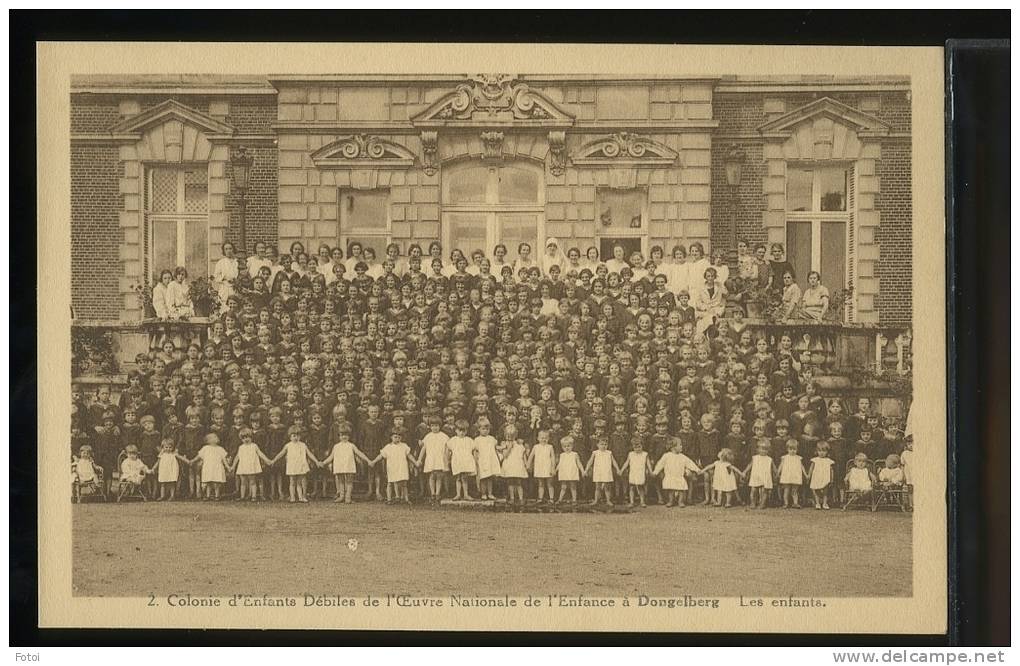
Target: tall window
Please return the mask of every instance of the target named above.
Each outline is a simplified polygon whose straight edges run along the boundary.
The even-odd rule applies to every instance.
[[[340,195],[340,235],[339,242],[346,255],[350,242],[359,242],[363,248],[369,247],[375,250],[377,259],[381,262],[385,256],[385,249],[391,238],[391,221],[389,207],[389,191],[384,189],[377,190],[341,190]]]
[[[209,274],[208,228],[208,175],[206,166],[188,166],[184,167],[156,167],[147,169],[145,207],[147,224],[149,272],[155,282],[162,270],[184,265],[191,279]]]
[[[645,243],[648,236],[647,189],[618,189],[600,188],[597,192],[597,215],[596,226],[599,237],[599,248],[601,258],[606,259],[613,257],[613,247],[619,245],[623,246],[627,259],[634,252],[646,253]]]
[[[848,184],[853,172],[846,166],[814,166],[788,165],[787,170],[787,251],[789,260],[796,270],[798,282],[805,287],[808,271],[818,271],[822,277],[822,283],[831,290],[845,288],[847,278],[847,236],[850,218],[848,203]]]
[[[457,247],[467,254],[476,249],[482,249],[488,256],[497,243],[504,243],[509,249],[511,258],[516,257],[516,249],[521,242],[528,242],[537,254],[539,244],[544,240],[543,227],[543,214],[542,169],[525,163],[496,166],[469,163],[443,170],[443,243],[447,251]]]

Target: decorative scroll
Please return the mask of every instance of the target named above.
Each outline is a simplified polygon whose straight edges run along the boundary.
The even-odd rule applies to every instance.
[[[619,163],[639,165],[669,165],[674,163],[678,156],[677,152],[665,145],[630,132],[620,132],[587,143],[579,148],[572,160],[575,165],[590,166],[604,165],[610,163]]]
[[[471,77],[470,82],[458,85],[455,90],[445,95],[413,120],[416,125],[427,124],[471,123],[511,123],[518,121],[538,120],[564,126],[572,124],[573,118],[544,95],[531,89],[527,84],[515,82],[516,78],[509,74],[481,74]]]
[[[377,136],[359,134],[342,137],[313,153],[311,158],[317,168],[342,168],[347,167],[370,168],[408,168],[414,163],[414,154],[403,146]]]

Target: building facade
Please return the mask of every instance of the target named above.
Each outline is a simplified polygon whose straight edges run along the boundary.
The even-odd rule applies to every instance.
[[[71,104],[72,302],[76,319],[129,322],[144,317],[137,286],[151,284],[160,269],[184,264],[192,275],[209,273],[224,241],[238,242],[243,223],[249,251],[258,240],[276,244],[284,252],[297,240],[310,250],[357,241],[377,249],[440,240],[445,248],[492,250],[496,243],[540,245],[553,236],[565,247],[598,247],[604,257],[615,243],[643,251],[701,242],[706,248],[732,249],[735,240],[784,244],[799,275],[818,269],[830,290],[854,287],[847,318],[856,323],[911,325],[912,246],[910,86],[906,79],[850,79],[638,78],[523,75],[441,76],[340,76],[256,77],[87,77],[73,81]],[[244,200],[233,186],[232,161],[242,147],[255,158]]]

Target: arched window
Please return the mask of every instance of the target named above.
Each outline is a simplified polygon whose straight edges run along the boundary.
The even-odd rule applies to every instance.
[[[488,257],[496,243],[505,243],[510,249],[510,257],[514,257],[518,243],[527,242],[537,249],[544,238],[543,167],[525,162],[515,162],[502,165],[487,165],[474,162],[465,162],[443,169],[442,232],[444,249],[459,248],[467,254],[476,249],[482,249]]]

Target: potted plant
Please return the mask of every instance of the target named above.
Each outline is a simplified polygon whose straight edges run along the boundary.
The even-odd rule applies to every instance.
[[[211,278],[203,276],[195,279],[189,283],[188,291],[196,316],[203,317],[208,317],[219,307],[219,294],[213,286]]]
[[[143,319],[152,319],[157,317],[153,304],[152,295],[152,288],[145,284],[135,284],[130,287],[138,294],[143,310]]]

